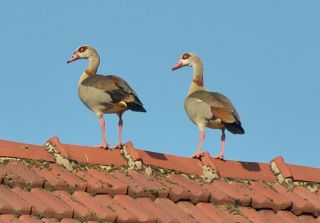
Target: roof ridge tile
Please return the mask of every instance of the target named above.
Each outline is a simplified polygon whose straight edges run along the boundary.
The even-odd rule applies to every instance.
[[[218,170],[216,166],[212,160],[210,156],[210,154],[207,150],[205,153],[204,151],[202,158],[201,156],[201,161],[203,165],[206,165],[210,167],[215,171],[217,171]]]
[[[141,161],[145,168],[146,167],[157,168],[161,168],[172,171],[185,173],[191,175],[196,175],[200,176],[203,175],[203,165],[199,159],[188,158],[170,154],[165,154],[157,152],[154,152],[146,150],[142,150],[135,148],[132,142],[128,144],[127,151],[134,161]]]
[[[128,152],[133,160],[134,161],[140,161],[141,159],[141,157],[135,148],[132,142],[133,141],[128,141],[125,145]]]
[[[82,164],[87,165],[99,165],[107,167],[114,166],[128,166],[127,162],[122,155],[120,149],[105,149],[98,147],[94,147],[78,145],[66,144],[61,143],[58,137],[53,137],[48,140],[46,144],[49,151],[53,152],[56,162],[65,166],[69,170],[71,170],[78,166]]]
[[[70,159],[70,155],[69,154],[63,146],[60,141],[58,137],[56,136],[52,137],[47,140],[47,143],[49,143],[53,145],[57,151],[58,152],[65,158],[68,159]]]
[[[0,140],[0,157],[11,158],[18,158],[27,159],[38,160],[42,160],[50,162],[55,162],[54,158],[51,154],[47,152],[44,146],[43,146],[32,144],[17,142],[5,140]]]
[[[291,178],[292,176],[292,174],[288,168],[282,156],[279,156],[275,158],[270,162],[274,161],[276,164],[279,170],[285,179],[286,178]]]
[[[49,139],[46,146],[26,146],[22,143],[9,143],[15,151],[22,151],[21,156],[14,157],[6,156],[0,160],[0,222],[22,222],[27,223],[52,222],[79,223],[84,221],[96,223],[100,221],[121,222],[164,222],[168,223],[183,222],[221,222],[228,223],[275,222],[320,222],[320,169],[289,164],[285,163],[282,157],[276,157],[269,163],[245,162],[228,160],[224,161],[213,159],[207,151],[201,159],[202,160],[136,149],[131,141],[127,142],[121,150],[105,150],[98,148],[78,145],[62,144],[57,136]],[[35,156],[30,155],[29,149],[34,152],[39,151],[45,159],[35,160]],[[63,163],[52,158],[57,154],[63,158]],[[213,173],[212,177],[206,177],[206,168]],[[131,160],[137,160],[141,165],[130,165]],[[293,177],[291,181],[281,181],[280,174],[286,179]],[[4,149],[0,153],[5,155],[10,153]],[[64,151],[57,149],[57,144],[63,147]],[[0,150],[5,146],[0,139]],[[65,151],[67,159],[62,157]],[[51,139],[56,145],[49,143]]]

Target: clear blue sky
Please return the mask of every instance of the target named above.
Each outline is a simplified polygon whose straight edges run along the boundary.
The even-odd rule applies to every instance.
[[[180,1],[122,1],[74,1],[19,1],[13,0],[0,2],[1,52],[0,56],[2,85],[0,89],[1,113],[0,138],[42,145],[49,137],[57,136],[65,143],[87,145],[95,145],[101,142],[100,128],[96,116],[81,103],[77,94],[77,83],[80,75],[87,64],[83,59],[67,65],[67,60],[78,46],[85,44],[93,45],[101,55],[100,74],[116,74],[126,79],[136,91],[149,113],[127,112],[124,116],[124,141],[132,140],[136,147],[148,150],[187,156],[195,152],[199,136],[198,128],[190,122],[183,109],[183,104],[192,76],[192,68],[184,68],[172,73],[171,68],[177,61],[181,53],[191,51],[196,53],[203,59],[205,84],[209,90],[223,93],[232,100],[240,115],[246,135],[227,134],[225,159],[266,162],[281,154],[290,163],[319,167],[320,147],[320,61],[320,1],[235,1]],[[204,149],[215,155],[219,149],[220,131],[207,129]],[[111,145],[115,145],[117,140],[117,118],[114,114],[106,116],[107,136]]]

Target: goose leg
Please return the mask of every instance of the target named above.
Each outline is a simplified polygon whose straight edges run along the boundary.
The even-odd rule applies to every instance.
[[[196,152],[192,157],[193,158],[200,158],[202,155],[201,151],[202,149],[203,142],[205,137],[205,133],[204,131],[200,131],[200,138],[198,146]]]
[[[105,148],[105,150],[108,146],[106,137],[105,122],[104,118],[103,116],[99,118],[100,125],[102,134],[102,144],[97,147]]]
[[[118,138],[118,142],[116,146],[115,145],[115,149],[120,149],[122,145],[122,130],[123,126],[122,113],[121,113],[117,115],[119,116],[118,126],[119,130]]]
[[[226,138],[225,134],[225,130],[223,129],[222,128],[221,143],[221,149],[218,155],[212,158],[222,159],[220,160],[222,160],[224,156],[224,152],[225,138]]]

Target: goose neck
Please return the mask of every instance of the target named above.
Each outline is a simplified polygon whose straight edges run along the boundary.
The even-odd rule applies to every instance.
[[[85,71],[89,76],[92,76],[96,74],[100,63],[100,59],[98,55],[94,55],[88,58],[88,65]]]
[[[193,77],[189,90],[188,95],[196,91],[203,90],[205,90],[203,76],[203,66],[201,61],[199,60],[198,60],[193,63],[193,68],[194,72],[193,73]]]

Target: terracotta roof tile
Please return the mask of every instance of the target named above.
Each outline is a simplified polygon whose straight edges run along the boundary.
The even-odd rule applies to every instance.
[[[140,177],[142,177],[143,176],[135,172],[137,171],[130,171],[131,174],[138,176],[138,177],[137,181],[136,178],[129,174],[128,175],[124,173],[117,171],[110,173],[115,177],[123,182],[127,185],[128,185],[128,194],[133,197],[149,197],[154,199],[158,193],[157,194],[157,190],[159,190],[159,194],[163,194],[167,195],[168,194],[168,190],[159,184],[153,183],[150,177],[144,176],[146,178],[147,182],[141,182]]]
[[[274,211],[270,210],[262,210],[257,213],[263,217],[261,218],[264,218],[267,222],[278,223],[283,223],[283,220],[278,218],[278,217],[275,213]]]
[[[248,186],[243,183],[237,182],[227,182],[223,180],[214,180],[210,185],[208,189],[212,191],[211,196],[212,202],[217,201],[218,199],[219,194],[221,194],[221,192],[227,196],[224,200],[220,200],[220,203],[229,203],[240,204],[243,206],[249,206],[251,202],[251,195],[250,197],[251,192],[248,187]]]
[[[95,159],[91,153],[96,153],[97,148],[63,144],[59,142],[57,138],[53,138],[46,147],[40,147],[43,153],[55,156],[55,160],[32,160],[30,156],[11,159],[6,154],[0,162],[0,222],[39,223],[57,222],[62,223],[139,222],[176,223],[182,222],[243,223],[276,223],[280,222],[287,223],[320,222],[320,189],[319,184],[309,183],[312,175],[319,170],[285,164],[281,157],[273,160],[284,177],[288,175],[291,180],[281,181],[270,169],[275,164],[241,162],[235,161],[221,161],[210,158],[208,153],[200,160],[138,150],[128,143],[125,149],[111,151],[101,150],[98,155],[109,153],[111,157]],[[307,171],[307,175],[302,181],[294,169]],[[206,175],[210,169],[201,165],[207,165],[219,175]],[[143,165],[130,165],[131,160],[141,160]],[[57,158],[60,153],[64,159]],[[114,158],[116,163],[111,163]],[[281,172],[287,171],[286,175]],[[127,156],[127,151],[131,157]]]
[[[94,197],[96,198],[95,199],[104,206],[115,212],[117,216],[117,222],[138,222],[138,219],[136,215],[133,215],[135,214],[131,212],[130,207],[128,210],[127,208],[122,206],[117,202],[109,195],[98,195]]]
[[[320,168],[317,168],[302,166],[290,164],[285,163],[284,159],[281,157],[276,157],[273,161],[275,162],[280,171],[284,178],[291,178],[297,181],[315,182],[320,183]]]
[[[296,165],[288,164],[288,168],[292,174],[293,179],[299,181],[317,182],[320,183],[320,169],[318,168],[307,167],[301,166]]]
[[[34,196],[37,200],[47,204],[52,212],[55,213],[54,217],[59,218],[72,218],[73,214],[71,207],[57,197],[52,193],[51,193],[48,191],[37,188],[35,188],[31,190],[31,196]]]
[[[175,202],[182,200],[186,200],[193,201],[191,200],[195,198],[195,196],[189,189],[184,187],[172,180],[164,178],[158,178],[158,181],[166,187],[170,189],[169,194],[169,196],[167,197],[171,198],[169,199]]]
[[[137,182],[144,187],[144,190],[149,191],[149,193],[153,196],[151,196],[153,199],[157,197],[163,198],[168,197],[169,191],[169,189],[162,184],[158,182],[153,178],[147,175],[137,171],[133,170],[129,170],[128,172],[130,176],[131,177]]]
[[[277,216],[285,223],[294,223],[298,222],[298,220],[297,216],[291,213],[292,212],[284,211],[279,211],[278,213],[277,211]]]
[[[219,204],[234,203],[235,203],[235,201],[232,197],[227,194],[227,192],[222,191],[221,188],[215,186],[214,183],[214,182],[218,180],[215,180],[213,183],[209,184],[204,184],[203,187],[204,188],[210,192],[210,202]]]
[[[109,221],[114,222],[116,218],[116,214],[111,210],[107,207],[104,207],[99,203],[95,200],[93,196],[85,192],[80,191],[76,191],[73,195],[73,199],[81,203],[86,206],[89,210],[91,212],[95,213],[96,217],[100,220],[105,221]]]
[[[110,174],[109,173],[107,174],[103,172],[96,169],[90,169],[86,172],[89,174],[102,182],[103,187],[107,189],[105,193],[113,195],[120,194],[126,194],[128,189],[128,185],[127,185],[120,180],[116,178]]]
[[[170,213],[165,211],[149,198],[136,198],[137,202],[140,204],[143,209],[148,209],[149,212],[158,217],[158,222],[161,223],[178,223],[178,221],[176,217],[175,219],[175,215],[171,214]]]
[[[49,164],[48,166],[37,168],[39,167],[31,167],[32,170],[38,175],[44,178],[45,179],[44,183],[44,187],[47,188],[54,188],[57,190],[83,190],[83,192],[86,188],[86,182],[82,179],[73,174],[69,171],[68,171],[64,168],[55,164]]]
[[[92,194],[102,193],[113,194],[126,194],[128,186],[118,179],[109,174],[105,174],[95,169],[89,169],[88,171],[78,170],[74,170],[73,173],[80,178],[86,181],[87,185],[87,192],[91,193]]]
[[[96,147],[81,146],[77,145],[64,144],[60,143],[59,139],[56,137],[51,138],[47,141],[52,144],[63,157],[69,159],[76,161],[80,163],[94,164],[107,165],[115,165],[119,166],[123,165],[126,166],[127,164],[126,160],[121,156],[120,151],[121,150],[116,149],[112,150],[108,150]]]
[[[78,220],[74,219],[70,219],[64,218],[66,219],[63,219],[59,222],[62,223],[82,223]]]
[[[224,214],[229,216],[235,223],[253,223],[241,213],[238,206],[228,204],[226,205],[220,205],[219,208]]]
[[[254,190],[254,189],[258,188],[257,187],[255,188],[254,187],[252,191],[254,194],[254,196],[252,196],[252,201],[251,206],[257,209],[267,208],[270,209],[278,210],[278,205],[274,203],[273,204],[273,200],[271,196],[267,196],[269,195],[268,192],[264,193],[262,191],[262,193],[258,190]]]
[[[312,216],[308,216],[304,215],[305,216],[300,216],[298,217],[298,221],[302,223],[317,223],[317,222]]]
[[[132,198],[132,197],[124,195],[116,195],[115,197],[114,195],[114,200],[126,209],[128,210],[136,216],[138,220],[138,222],[155,223],[157,222],[157,218],[150,212],[146,209],[142,208],[137,201]]]
[[[54,218],[42,218],[44,219],[40,219],[45,223],[55,223],[59,222],[59,220]]]
[[[298,186],[294,188],[293,192],[299,196],[301,196],[306,200],[312,204],[317,210],[317,212],[312,212],[317,216],[319,216],[320,214],[320,200],[318,196],[314,193],[313,193],[306,188],[301,186]]]
[[[0,187],[0,212],[4,213],[17,214],[29,214],[31,210],[31,205],[23,200],[23,199],[16,194],[11,191],[10,190],[3,187]]]
[[[54,157],[46,151],[45,147],[31,144],[15,142],[4,140],[0,140],[0,157],[22,158],[29,159],[38,160],[42,160],[52,162],[54,162]]]
[[[12,175],[16,175],[17,176],[21,179],[21,183],[19,184],[27,184],[32,187],[42,187],[44,183],[45,179],[42,177],[36,174],[35,173],[34,171],[25,165],[24,165],[20,162],[14,160],[10,160],[6,165],[5,163],[5,169],[9,171]]]
[[[193,204],[189,202],[183,201],[177,203],[178,207],[184,211],[186,213],[194,217],[196,221],[203,223],[210,223],[215,222],[215,219],[217,218],[213,218],[204,211],[199,208],[198,208]]]
[[[19,220],[23,222],[24,223],[42,223],[42,221],[37,218],[38,217],[27,215],[21,215],[19,218]]]
[[[172,170],[189,174],[198,175],[202,175],[203,171],[202,170],[202,165],[200,161],[201,160],[190,158],[180,157],[178,156],[159,153],[148,151],[141,150],[134,148],[132,144],[128,143],[130,144],[126,144],[128,149],[129,154],[132,156],[133,160],[141,160],[144,164],[158,167]]]
[[[274,210],[274,211],[283,210],[288,208],[292,205],[291,204],[290,200],[288,199],[283,195],[274,191],[271,187],[261,183],[257,182],[253,182],[251,186],[250,187],[253,191],[257,191],[262,194],[266,195],[267,199],[268,198],[265,202],[257,203],[253,201],[252,206],[256,208],[270,208]]]
[[[192,223],[197,222],[194,218],[187,213],[181,210],[175,203],[168,199],[162,198],[158,198],[153,202],[160,208],[171,216],[174,216],[177,221],[179,222]]]
[[[4,215],[0,215],[0,222],[2,223],[6,223],[10,222],[11,223],[11,222],[16,223],[20,223],[22,222],[18,220],[14,215],[8,214],[2,214]]]
[[[283,177],[286,178],[292,177],[292,173],[291,173],[282,156],[279,156],[275,158],[271,161],[274,161],[276,164]]]
[[[0,166],[0,174],[2,179],[1,180],[5,185],[12,186],[24,185],[28,185],[32,187],[41,187],[44,183],[45,179],[37,175],[31,170],[20,162],[13,160],[9,160],[8,162],[1,165]]]
[[[86,191],[93,195],[99,193],[104,193],[109,192],[110,194],[110,187],[108,187],[108,185],[103,183],[101,180],[96,178],[86,171],[80,170],[73,170],[73,174],[79,178],[80,178],[86,182]]]
[[[254,209],[245,207],[240,207],[240,211],[242,215],[243,215],[249,220],[252,222],[257,223],[270,223],[270,221],[269,221],[260,213]]]
[[[73,217],[84,220],[92,220],[96,219],[96,216],[94,212],[89,209],[83,204],[77,201],[68,193],[64,191],[60,191],[58,190],[53,192],[55,196],[68,205],[73,211]]]
[[[204,212],[208,215],[209,219],[214,219],[214,222],[221,223],[234,223],[233,219],[228,215],[224,212],[219,209],[219,208],[215,206],[211,203],[205,203],[201,202],[196,205],[198,209],[199,209],[203,212]]]
[[[304,223],[316,223],[316,220],[311,216],[303,215],[305,216],[300,216],[298,217],[299,221],[299,222]]]
[[[180,175],[170,175],[169,180],[170,180],[176,183],[189,190],[190,191],[190,195],[189,199],[194,203],[197,203],[202,201],[207,202],[209,201],[210,193],[210,192],[201,186],[201,184],[195,181],[187,179],[184,177]]]
[[[16,187],[12,191],[22,198],[25,201],[29,204],[32,205],[31,212],[31,214],[37,216],[37,215],[42,216],[51,217],[55,217],[56,215],[55,211],[50,205],[48,202],[44,202],[40,200],[33,194],[29,192]]]
[[[226,160],[222,160],[210,158],[211,159],[205,158],[207,159],[202,159],[203,164],[209,166],[213,169],[222,177],[235,179],[256,180],[260,180],[274,182],[276,179],[275,175],[271,172],[270,165],[266,163],[245,162]]]
[[[303,213],[312,213],[316,215],[319,210],[310,202],[306,199],[302,197],[301,197],[297,194],[294,193],[290,190],[281,185],[282,184],[276,183],[278,184],[273,185],[273,189],[277,191],[279,193],[285,196],[285,197],[291,201],[292,205],[291,210],[294,214],[299,215]]]

